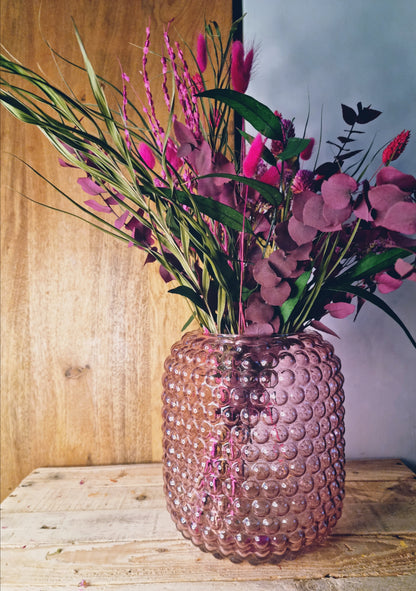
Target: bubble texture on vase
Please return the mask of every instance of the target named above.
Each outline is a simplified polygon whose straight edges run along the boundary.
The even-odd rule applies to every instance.
[[[292,336],[251,337],[189,333],[172,347],[171,354],[166,360],[163,381],[163,449],[164,484],[168,509],[178,529],[197,546],[219,558],[226,557],[235,562],[246,560],[252,563],[276,562],[326,538],[341,515],[345,481],[343,383],[339,360],[330,344],[317,333],[306,331]]]

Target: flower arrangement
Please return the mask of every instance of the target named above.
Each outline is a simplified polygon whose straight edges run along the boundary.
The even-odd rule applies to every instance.
[[[169,291],[186,297],[192,312],[185,328],[194,320],[205,330],[212,333],[289,334],[310,326],[332,333],[321,320],[327,314],[339,318],[358,313],[366,300],[376,305],[398,322],[415,347],[415,340],[391,308],[376,294],[395,290],[406,280],[416,281],[416,178],[391,165],[405,149],[411,132],[405,130],[372,156],[371,149],[353,149],[365,125],[382,113],[359,102],[355,109],[342,104],[342,117],[346,128],[333,144],[334,160],[318,164],[319,143],[305,134],[296,136],[294,122],[246,94],[255,53],[234,38],[237,22],[224,38],[215,22],[207,23],[187,61],[180,44],[172,41],[169,26],[165,30],[160,58],[161,75],[157,90],[165,99],[167,124],[163,128],[153,102],[154,82],[150,82],[146,64],[150,50],[150,28],[146,29],[141,68],[146,104],[138,106],[130,98],[133,88],[128,73],[122,72],[119,89],[95,73],[76,27],[76,35],[95,102],[89,106],[13,60],[1,56],[1,104],[19,120],[39,127],[60,154],[60,165],[78,168],[83,173],[78,182],[89,198],[80,202],[65,194],[81,211],[80,217],[127,243],[147,251],[146,263],[159,263],[161,278],[176,285]],[[374,158],[381,160],[373,178],[365,177]],[[118,98],[115,107],[110,105],[103,86]],[[255,131],[249,134],[247,124]]]

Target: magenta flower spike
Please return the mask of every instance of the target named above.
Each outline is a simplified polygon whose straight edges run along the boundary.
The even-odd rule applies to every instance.
[[[388,165],[392,161],[396,160],[403,152],[408,142],[410,135],[410,130],[404,130],[396,136],[383,151],[382,160],[383,164]]]
[[[276,166],[272,166],[266,170],[260,177],[259,180],[262,182],[272,185],[277,185],[280,177],[280,173],[277,167]]]
[[[251,145],[247,155],[243,163],[243,175],[250,178],[254,176],[256,172],[258,165],[260,161],[265,142],[260,134],[258,134],[253,141]]]
[[[207,65],[207,51],[206,42],[205,38],[203,34],[199,34],[197,42],[197,54],[196,59],[198,67],[201,73],[205,72]]]
[[[302,160],[306,161],[310,159],[314,146],[315,142],[314,138],[311,138],[307,147],[301,152],[300,157]]]
[[[142,65],[142,72],[143,83],[149,108],[143,106],[143,112],[147,115],[152,132],[158,145],[162,150],[163,144],[164,131],[157,117],[154,104],[153,97],[150,86],[150,82],[147,71],[147,62],[150,44],[150,27],[146,27],[146,37],[145,44],[143,48]]]
[[[231,65],[231,80],[233,89],[238,92],[245,93],[249,84],[250,78],[254,55],[254,48],[250,49],[244,57],[244,48],[241,41],[234,41],[232,48]]]

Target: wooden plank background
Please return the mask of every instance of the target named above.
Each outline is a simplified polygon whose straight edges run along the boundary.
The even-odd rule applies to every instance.
[[[2,311],[1,456],[2,471],[1,494],[2,499],[35,467],[55,465],[90,465],[159,461],[161,457],[160,381],[163,361],[189,315],[187,306],[179,297],[170,295],[155,266],[143,266],[144,256],[138,249],[129,248],[79,221],[33,204],[21,197],[20,193],[37,200],[65,208],[67,202],[12,155],[24,159],[66,192],[86,198],[76,183],[78,172],[58,166],[56,154],[38,130],[15,120],[6,113],[2,113],[1,128]],[[58,53],[77,63],[81,62],[70,17],[75,20],[97,72],[120,86],[120,61],[136,87],[140,87],[141,50],[146,25],[151,24],[154,51],[161,50],[163,27],[174,17],[174,26],[187,42],[194,43],[205,19],[215,19],[225,30],[232,21],[232,0],[173,0],[132,2],[123,0],[1,0],[1,41],[8,51],[32,69],[40,68],[44,74],[59,83],[59,77],[45,38]],[[88,101],[87,79],[63,64],[62,74],[78,96]],[[154,86],[159,87],[159,63],[156,70],[149,69]]]

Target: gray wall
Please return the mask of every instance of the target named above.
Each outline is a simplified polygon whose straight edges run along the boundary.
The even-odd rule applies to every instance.
[[[311,113],[307,134],[319,139],[321,111],[323,107],[323,138],[332,140],[343,131],[340,103],[355,106],[358,101],[384,112],[377,120],[364,127],[366,145],[375,137],[374,147],[380,147],[404,129],[413,129],[413,135],[405,152],[395,164],[402,172],[416,174],[416,1],[409,0],[243,0],[245,45],[254,44],[258,51],[254,74],[247,92],[289,118],[295,117],[298,133],[302,133],[306,121],[309,99]],[[342,360],[346,395],[347,458],[401,458],[415,469],[416,465],[416,353],[402,331],[390,318],[370,304],[366,304],[355,323],[349,318],[342,320],[331,319],[327,323],[341,338],[330,338]],[[416,283],[408,281],[398,291],[385,295],[384,299],[406,323],[412,334],[416,336]],[[330,147],[322,145],[320,161],[332,156]]]

